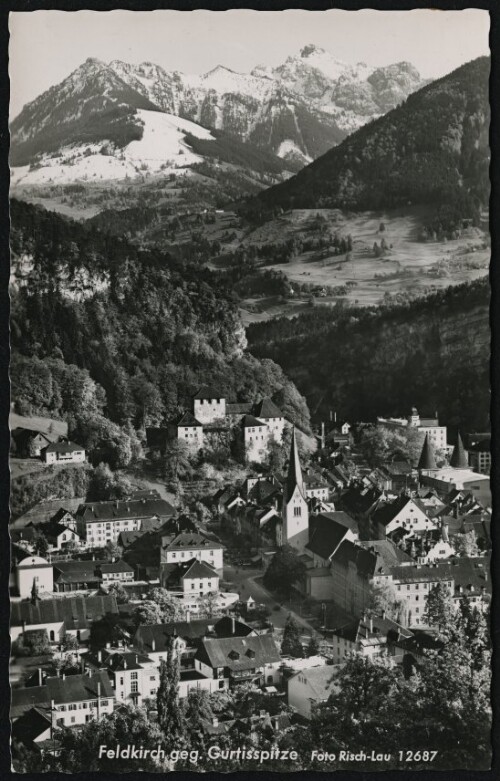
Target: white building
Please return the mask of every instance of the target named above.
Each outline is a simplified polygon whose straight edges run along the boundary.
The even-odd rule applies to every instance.
[[[288,545],[303,553],[309,541],[309,512],[302,475],[295,430],[293,428],[287,479],[284,485],[283,492],[282,515],[281,523],[277,524],[277,544],[281,546]]]
[[[193,398],[193,410],[195,419],[204,425],[223,420],[226,415],[226,401],[219,392],[207,386],[202,386]]]
[[[161,561],[161,565],[186,563],[193,558],[207,563],[221,575],[223,570],[223,558],[224,546],[220,543],[197,533],[185,532],[177,535],[173,540],[169,535],[162,538]]]
[[[45,559],[37,555],[26,555],[15,566],[15,583],[17,592],[22,599],[30,597],[34,588],[40,595],[53,593],[54,587],[54,583],[53,566]]]
[[[287,685],[288,697],[288,704],[305,719],[311,719],[313,705],[326,702],[330,696],[336,691],[335,678],[339,670],[339,666],[327,665],[322,665],[317,667],[301,670],[290,678]]]
[[[49,465],[57,464],[82,463],[86,461],[86,452],[84,448],[70,441],[61,441],[63,442],[52,443],[41,450],[41,458]]]

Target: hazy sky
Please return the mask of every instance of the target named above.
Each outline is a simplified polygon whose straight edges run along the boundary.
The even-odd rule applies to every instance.
[[[107,62],[117,58],[132,63],[151,61],[168,69],[191,73],[205,72],[220,63],[236,71],[250,71],[256,64],[277,65],[309,42],[320,46],[347,63],[364,62],[377,66],[405,60],[412,62],[424,77],[437,77],[480,55],[488,54],[489,15],[486,11],[475,9],[456,11],[424,10],[402,11],[302,11],[260,12],[249,10],[234,10],[225,12],[160,10],[148,12],[43,11],[10,13],[10,39],[11,116],[15,116],[25,104],[64,78],[88,57],[96,57]]]

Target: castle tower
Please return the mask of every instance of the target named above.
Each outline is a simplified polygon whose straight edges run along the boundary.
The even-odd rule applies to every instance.
[[[417,468],[419,473],[419,475],[426,474],[433,471],[437,471],[437,467],[433,449],[429,439],[428,434],[426,434]]]
[[[408,417],[408,427],[412,428],[416,428],[420,426],[420,417],[418,411],[416,407],[412,407],[411,413]]]
[[[298,552],[302,552],[309,540],[309,515],[302,475],[295,429],[293,427],[288,472],[283,492],[282,521],[282,535],[281,544],[293,546]]]
[[[450,466],[457,469],[468,469],[469,467],[467,453],[464,447],[460,432],[458,432],[456,445],[455,445],[450,461]]]

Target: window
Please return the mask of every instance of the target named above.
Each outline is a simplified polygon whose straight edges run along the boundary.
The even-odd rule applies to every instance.
[[[222,681],[219,681],[219,689],[223,689],[224,687],[224,680],[220,680]]]
[[[136,680],[132,680],[131,683],[131,693],[138,693],[138,681]]]
[[[75,723],[75,716],[71,716],[70,721],[71,723]]]
[[[108,700],[101,700],[101,706],[105,707],[108,706]]]
[[[151,681],[155,681],[156,680],[156,676],[152,675],[154,676],[150,676],[149,680]]]
[[[303,509],[299,506],[300,507],[294,507],[294,516],[296,517],[301,516],[301,509]]]
[[[131,675],[131,680],[137,680],[138,678],[138,673],[136,672],[132,672]]]

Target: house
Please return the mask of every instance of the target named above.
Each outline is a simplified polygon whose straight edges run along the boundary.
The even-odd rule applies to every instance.
[[[489,604],[491,596],[491,584],[489,575],[490,561],[488,556],[474,558],[464,557],[436,561],[426,564],[405,565],[391,568],[389,573],[382,576],[376,575],[373,583],[388,582],[394,587],[397,599],[405,602],[407,613],[406,625],[410,628],[428,628],[425,616],[427,598],[431,589],[440,583],[444,583],[452,596],[458,609],[459,600],[466,597],[472,605],[484,611]]]
[[[270,398],[266,397],[254,405],[253,414],[256,418],[266,424],[268,431],[269,437],[273,439],[277,443],[281,444],[283,439],[283,435],[285,428],[285,419],[282,412]]]
[[[39,595],[46,593],[51,594],[54,590],[54,579],[53,566],[43,557],[29,553],[21,547],[12,545],[12,560],[14,580],[13,584],[16,592],[22,599],[32,596],[34,591]]]
[[[31,458],[40,457],[42,449],[48,446],[52,442],[52,438],[48,435],[40,431],[31,430],[23,428],[17,428],[11,431],[11,436],[13,444],[13,454],[18,457],[23,458]]]
[[[99,719],[112,713],[114,709],[115,697],[111,683],[106,672],[102,671],[93,672],[89,670],[86,674],[78,675],[64,675],[47,678],[44,685],[35,687],[13,688],[11,692],[11,720],[15,720],[34,707],[49,710],[53,727],[75,727],[86,723],[93,719]]]
[[[270,432],[266,423],[254,417],[253,415],[247,414],[242,419],[241,423],[246,461],[259,463],[263,462],[267,456]]]
[[[330,490],[328,483],[322,475],[308,468],[303,475],[303,480],[306,498],[309,499],[316,498],[326,502],[329,500]]]
[[[491,470],[491,443],[489,438],[468,446],[468,459],[471,470],[478,473],[489,475]]]
[[[115,597],[111,595],[86,597],[80,596],[12,602],[11,607],[10,633],[12,643],[26,631],[45,629],[50,642],[59,644],[67,634],[75,636],[78,641],[85,642],[88,638],[91,625],[94,621],[98,621],[107,615],[118,615],[118,608]]]
[[[223,572],[223,556],[224,546],[216,540],[210,539],[196,532],[189,533],[185,532],[172,537],[172,535],[166,535],[162,537],[162,542],[160,564],[161,570],[166,565],[184,563],[194,558],[207,563],[221,576]]]
[[[353,529],[356,524],[347,514],[338,512],[315,516],[310,520],[310,540],[306,547],[307,550],[311,552],[314,566],[319,568],[328,567],[332,557],[342,542],[347,539],[355,541],[358,535]],[[344,516],[349,519],[353,523],[343,523],[335,517],[338,516]]]
[[[281,659],[278,648],[274,639],[270,633],[256,636],[221,638],[206,638],[201,641],[200,646],[195,656],[195,669],[217,682],[217,689],[231,688],[241,683],[251,682],[259,686],[272,685],[279,683]]]
[[[412,534],[436,529],[436,523],[430,519],[422,507],[413,499],[407,496],[401,496],[391,501],[381,501],[370,515],[370,525],[373,539],[383,539],[399,529],[403,529],[405,534]]]
[[[137,706],[141,706],[146,698],[155,698],[159,682],[159,669],[157,663],[145,654],[140,654],[134,650],[118,649],[100,649],[94,654],[85,656],[85,668],[93,673],[101,670],[107,673],[114,691],[114,695],[117,701]]]
[[[115,582],[130,582],[134,581],[134,568],[126,562],[122,560],[98,563],[96,567],[97,572],[102,576],[102,585],[109,585]]]
[[[150,498],[132,500],[119,500],[80,504],[75,515],[78,531],[89,547],[105,547],[108,542],[117,542],[119,535],[123,532],[141,530],[147,521],[153,519],[162,523],[175,516],[175,510],[172,505],[163,499]]]
[[[52,739],[52,718],[50,707],[32,707],[24,712],[14,721],[11,728],[11,737],[13,742],[20,743],[32,750],[37,749],[43,752],[45,746],[49,745]]]
[[[461,469],[450,467],[445,467],[423,475],[422,474],[421,481],[424,485],[435,488],[441,497],[446,498],[448,494],[455,490],[463,490],[470,491],[475,498],[485,507],[491,507],[491,498],[490,479],[489,475],[476,473],[469,469]]]
[[[335,682],[335,678],[341,668],[331,665],[323,665],[299,671],[288,680],[287,689],[287,698],[289,706],[297,713],[305,719],[310,720],[312,716],[312,706],[326,702],[337,689]]]
[[[185,412],[178,422],[176,430],[178,440],[184,442],[191,452],[197,452],[203,448],[203,428],[202,423],[195,418],[190,412]]]
[[[72,544],[80,548],[85,547],[85,543],[76,530],[76,523],[69,512],[62,510],[61,515],[67,522],[52,520],[47,523],[33,524],[20,528],[11,530],[11,541],[28,549],[33,551],[32,544],[41,532],[49,544],[48,551],[61,550]]]
[[[101,585],[103,581],[103,577],[96,562],[92,560],[69,560],[67,561],[58,561],[53,563],[54,575],[54,591],[60,593],[79,591],[97,590]]]
[[[343,610],[352,615],[360,614],[367,607],[371,597],[371,581],[376,570],[378,562],[377,554],[348,539],[344,539],[332,555],[326,573],[321,570],[307,570],[306,575],[306,590],[312,597],[316,593],[321,593],[323,599],[330,599]],[[326,579],[322,584],[314,582],[317,577]]]
[[[309,540],[309,512],[302,475],[295,428],[293,428],[292,433],[290,454],[287,477],[283,489],[282,514],[281,522],[276,527],[276,541],[279,546],[289,545],[295,548],[299,553],[303,553]]]
[[[179,591],[184,597],[203,596],[219,592],[219,574],[213,567],[204,561],[193,558],[185,562],[181,562],[174,564],[165,565],[162,569],[162,584],[170,590]]]
[[[42,459],[49,465],[75,463],[83,463],[86,459],[86,452],[83,447],[68,440],[50,444],[42,448],[40,454]]]
[[[335,664],[342,663],[352,653],[357,653],[371,658],[389,652],[392,644],[406,638],[412,637],[413,633],[405,627],[389,618],[383,612],[381,616],[372,612],[365,611],[361,617],[335,628],[332,633],[332,643],[330,651]]]

